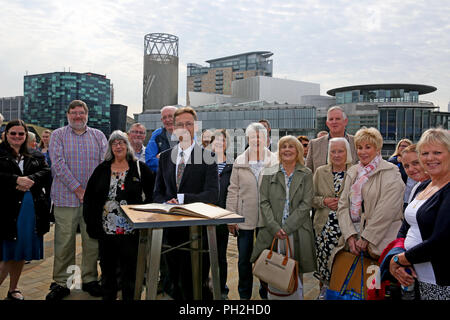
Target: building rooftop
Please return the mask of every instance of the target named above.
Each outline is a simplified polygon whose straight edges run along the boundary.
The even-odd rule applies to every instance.
[[[226,60],[237,57],[241,56],[245,56],[253,54],[255,54],[263,56],[264,58],[268,58],[273,55],[273,53],[269,51],[252,51],[254,52],[249,52],[238,54],[233,55],[219,58],[208,60],[205,62],[210,63],[222,60]]]
[[[388,83],[386,84],[374,84],[358,85],[335,88],[328,91],[327,92],[328,95],[335,96],[336,92],[342,92],[356,90],[378,90],[405,89],[409,91],[418,91],[419,95],[433,92],[437,90],[437,88],[432,86],[425,85],[419,84]]]

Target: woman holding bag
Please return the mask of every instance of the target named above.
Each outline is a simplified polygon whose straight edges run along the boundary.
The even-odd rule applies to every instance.
[[[152,202],[152,198],[155,176],[144,163],[137,160],[126,134],[116,129],[110,136],[104,161],[95,169],[88,182],[84,197],[83,208],[83,216],[86,223],[89,236],[99,240],[100,265],[102,270],[103,288],[103,300],[116,300],[118,288],[117,283],[117,269],[120,269],[122,300],[132,300],[134,296],[135,276],[138,248],[139,235],[129,224],[120,206],[128,204],[138,204]]]
[[[313,230],[310,214],[313,192],[312,172],[304,166],[303,155],[303,147],[295,136],[285,136],[280,139],[278,146],[280,164],[267,170],[263,178],[260,189],[260,206],[264,224],[257,236],[255,245],[250,262],[255,262],[263,250],[270,248],[274,237],[278,239],[278,250],[281,254],[286,252],[285,241],[288,237],[294,260],[298,262],[299,278],[302,273],[313,272],[316,268],[316,261]],[[280,292],[269,286],[269,299],[278,299],[280,294],[289,299],[303,299],[302,285],[299,279],[298,289],[291,295],[286,296],[286,292]]]

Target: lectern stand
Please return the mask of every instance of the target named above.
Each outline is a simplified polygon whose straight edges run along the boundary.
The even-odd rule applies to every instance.
[[[242,216],[235,214],[228,215],[217,219],[208,219],[184,216],[155,213],[133,210],[133,205],[121,205],[122,208],[135,229],[139,229],[140,234],[137,263],[135,293],[134,297],[137,301],[141,299],[142,286],[145,272],[147,273],[146,280],[146,300],[156,300],[157,292],[158,279],[162,249],[162,242],[163,228],[188,226],[190,229],[190,240],[193,286],[194,290],[193,295],[195,300],[202,300],[201,266],[200,262],[201,258],[201,246],[200,231],[201,226],[206,226],[207,232],[212,278],[213,290],[213,298],[218,301],[221,297],[217,249],[216,232],[215,225],[239,223],[244,222],[244,218]],[[175,250],[178,248],[172,248],[168,250]],[[214,206],[210,207],[214,210]]]

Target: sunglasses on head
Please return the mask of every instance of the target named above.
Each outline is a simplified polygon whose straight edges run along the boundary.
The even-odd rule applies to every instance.
[[[13,136],[17,135],[20,136],[24,136],[25,134],[25,132],[19,132],[12,131],[8,132],[8,133]]]

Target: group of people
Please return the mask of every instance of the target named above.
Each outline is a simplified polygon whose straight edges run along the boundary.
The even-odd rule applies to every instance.
[[[19,300],[23,299],[18,283],[24,262],[43,258],[43,235],[49,231],[50,203],[53,202],[55,226],[53,279],[47,299],[59,300],[70,294],[68,266],[75,265],[75,235],[79,227],[82,240],[81,280],[83,290],[107,300],[115,300],[119,290],[124,300],[134,299],[135,274],[139,236],[129,223],[120,207],[125,204],[156,203],[184,204],[202,202],[218,205],[244,217],[245,222],[217,227],[217,245],[222,298],[227,299],[227,248],[230,234],[236,237],[238,252],[238,291],[241,299],[251,299],[253,286],[252,263],[278,238],[276,251],[286,253],[285,240],[289,239],[290,253],[299,265],[299,285],[295,293],[288,295],[261,281],[259,292],[262,299],[303,299],[302,282],[304,273],[314,272],[321,285],[319,299],[323,299],[330,282],[334,258],[342,249],[357,255],[363,253],[374,259],[383,259],[382,275],[405,285],[418,281],[421,299],[450,299],[450,279],[446,270],[449,258],[443,251],[450,241],[449,193],[450,171],[450,132],[441,128],[427,130],[416,145],[405,139],[400,141],[392,158],[387,161],[380,156],[384,140],[376,128],[361,128],[354,136],[346,133],[347,117],[339,106],[328,109],[326,125],[330,131],[310,140],[304,136],[284,136],[279,140],[277,152],[271,152],[270,124],[267,120],[251,123],[245,130],[247,149],[234,159],[226,129],[206,132],[197,143],[197,114],[192,108],[167,106],[161,110],[162,127],[154,131],[147,145],[143,145],[147,131],[141,123],[134,124],[127,133],[115,130],[107,140],[103,133],[87,126],[88,108],[84,101],[74,100],[67,109],[68,125],[51,132],[49,143],[41,145],[40,151],[27,147],[28,129],[21,119],[10,121],[6,127],[4,140],[0,145],[0,174],[5,190],[0,196],[5,208],[3,217],[4,227],[0,232],[0,284],[10,275],[9,299]],[[193,296],[190,254],[186,251],[174,250],[162,255],[160,286],[176,300],[192,300]],[[175,247],[184,244],[190,240],[188,227],[164,228],[163,243]],[[211,297],[208,286],[209,260],[205,253],[202,276],[204,298]],[[405,240],[401,251],[387,256],[384,250],[399,238]],[[101,282],[97,273],[97,260],[101,266]]]

